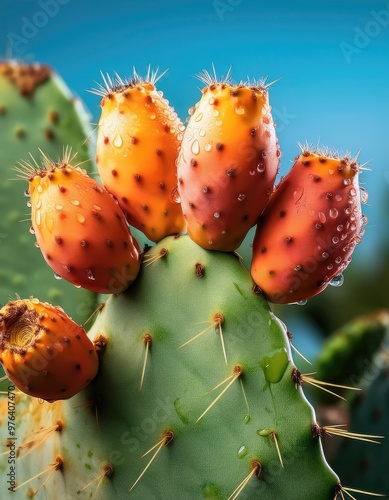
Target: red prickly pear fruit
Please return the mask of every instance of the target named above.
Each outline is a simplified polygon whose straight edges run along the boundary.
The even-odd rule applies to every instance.
[[[110,78],[105,81],[106,87],[95,92],[102,95],[101,112],[98,128],[96,160],[100,177],[106,189],[115,196],[127,219],[128,223],[140,230],[152,241],[157,242],[168,235],[180,234],[186,231],[186,225],[180,205],[174,202],[170,195],[177,183],[176,170],[176,160],[184,126],[174,110],[155,85],[158,79],[155,73],[143,80],[135,73],[134,78],[124,83],[120,78],[114,85]]]
[[[93,344],[87,335],[83,327],[74,322],[60,307],[41,302],[35,298],[11,301],[0,310],[0,361],[8,378],[22,391],[32,396],[52,402],[56,400],[69,398],[75,395],[93,379],[97,373],[99,363],[97,354]]]
[[[189,110],[190,116],[183,138],[177,164],[178,190],[183,212],[186,218],[190,237],[203,248],[213,250],[232,251],[238,248],[250,228],[255,225],[271,194],[278,170],[281,155],[272,118],[268,95],[268,86],[264,82],[254,85],[231,85],[227,79],[221,82],[213,81],[206,72],[203,81],[209,84],[203,88],[201,98],[197,104]]]
[[[363,225],[368,221],[361,211],[361,191],[363,202],[366,195],[359,187],[359,167],[355,159],[328,154],[319,150],[312,152],[306,149],[297,158],[289,173],[282,179],[273,193],[259,221],[254,240],[251,273],[254,281],[269,301],[276,303],[293,303],[303,301],[319,293],[329,285],[341,282],[341,274],[351,260],[351,256],[364,231]]]
[[[138,244],[131,234],[122,211],[111,195],[82,169],[70,165],[68,152],[62,161],[55,163],[47,157],[42,156],[42,166],[25,165],[24,176],[28,178],[31,210],[32,232],[35,233],[37,243],[46,261],[58,277],[62,277],[73,284],[95,292],[119,294],[123,291],[135,280],[140,268],[140,250]]]

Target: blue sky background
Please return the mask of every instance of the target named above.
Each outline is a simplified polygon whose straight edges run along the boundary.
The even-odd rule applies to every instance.
[[[383,240],[389,241],[389,136],[389,0],[363,0],[275,0],[268,2],[253,0],[145,0],[138,2],[119,0],[112,2],[92,0],[0,0],[0,57],[10,56],[52,65],[61,75],[74,93],[83,99],[91,113],[93,122],[97,122],[99,114],[99,98],[86,91],[101,81],[100,71],[130,76],[134,65],[140,74],[145,74],[149,63],[153,68],[170,69],[158,85],[183,119],[187,118],[187,109],[198,100],[201,83],[194,78],[203,68],[210,70],[213,62],[221,77],[232,64],[232,75],[235,80],[268,76],[270,81],[281,78],[271,89],[270,96],[282,151],[281,174],[285,174],[298,151],[297,142],[319,143],[342,151],[347,150],[354,154],[361,148],[360,162],[370,161],[371,172],[363,173],[361,180],[370,193],[369,205],[363,208],[370,219],[365,238],[354,254],[354,259],[369,259],[369,266],[378,263]]]
[[[193,77],[204,68],[210,70],[213,62],[219,75],[224,75],[230,66],[235,80],[268,76],[270,81],[281,78],[271,89],[271,101],[283,155],[280,173],[286,173],[298,151],[297,142],[307,141],[355,153],[362,147],[360,161],[370,161],[371,171],[363,174],[362,180],[370,194],[369,205],[364,209],[370,220],[364,241],[353,256],[368,257],[371,265],[379,259],[379,251],[383,238],[389,239],[388,211],[389,177],[389,2],[380,0],[314,0],[308,1],[275,0],[268,2],[253,0],[145,0],[138,2],[119,0],[112,2],[93,0],[0,0],[0,56],[12,55],[22,59],[50,64],[59,72],[73,91],[84,100],[96,123],[99,115],[99,98],[85,91],[101,81],[100,70],[111,73],[116,71],[123,77],[131,75],[133,66],[144,75],[148,65],[170,70],[158,85],[182,118],[186,118],[188,108],[198,100],[200,83]]]

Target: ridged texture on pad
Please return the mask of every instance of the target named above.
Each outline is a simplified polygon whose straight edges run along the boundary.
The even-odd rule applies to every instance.
[[[267,88],[259,86],[231,85],[224,83],[215,83],[204,88],[199,102],[190,110],[192,114],[185,130],[177,165],[178,183],[178,190],[183,211],[188,223],[188,233],[195,242],[204,248],[215,250],[230,251],[238,248],[248,231],[256,222],[267,202],[272,191],[279,164],[280,152],[271,113]]]
[[[75,285],[100,293],[119,293],[125,290],[138,274],[140,266],[140,250],[136,241],[132,236],[121,210],[111,195],[84,171],[65,162],[58,165],[45,158],[44,169],[33,172],[29,178],[29,186],[32,228],[41,251],[48,264],[57,274]]]
[[[17,293],[22,296],[38,296],[41,300],[60,304],[77,322],[85,321],[95,307],[95,296],[86,290],[75,290],[72,285],[64,281],[56,281],[50,268],[46,265],[28,232],[29,225],[26,204],[23,192],[26,186],[17,177],[14,167],[22,160],[30,160],[30,154],[38,158],[40,148],[48,155],[55,158],[62,154],[65,146],[73,147],[73,153],[77,153],[77,161],[83,162],[83,169],[92,170],[92,163],[89,159],[88,145],[85,141],[91,130],[86,113],[78,99],[74,97],[59,76],[46,66],[32,65],[18,65],[12,61],[0,64],[0,235],[0,304],[4,304]]]
[[[139,81],[108,93],[101,101],[101,115],[98,126],[97,149],[96,160],[101,180],[107,189],[116,197],[130,224],[139,229],[152,241],[159,241],[166,235],[179,234],[185,231],[185,224],[180,205],[175,203],[171,196],[172,191],[176,185],[176,160],[184,126],[173,109],[151,82]]]
[[[22,391],[32,396],[50,401],[71,398],[93,379],[97,372],[98,366],[98,358],[93,344],[88,338],[84,329],[67,316],[61,308],[52,306],[47,303],[43,303],[34,299],[19,300],[10,302],[0,310],[0,361],[9,379]]]
[[[248,272],[234,255],[203,250],[186,236],[166,238],[148,252],[138,280],[122,295],[111,296],[100,312],[88,336],[95,342],[107,342],[98,375],[84,391],[71,400],[60,403],[59,414],[49,414],[44,425],[51,426],[59,417],[63,423],[62,431],[49,437],[38,452],[21,459],[18,467],[19,481],[25,480],[42,470],[59,455],[63,461],[63,470],[55,472],[44,488],[48,498],[56,497],[104,500],[108,498],[159,499],[227,499],[251,471],[252,463],[261,462],[262,470],[258,478],[252,475],[239,498],[262,498],[268,500],[333,500],[338,479],[324,460],[319,439],[313,439],[311,429],[315,416],[300,387],[296,387],[291,375],[294,368],[288,339],[282,324],[270,311],[266,302],[252,291],[253,284]],[[156,452],[167,431],[174,433],[172,441],[161,447],[150,466],[133,489],[129,491]],[[271,431],[276,433],[284,468],[281,464]],[[209,406],[229,383],[229,387],[213,407]],[[44,477],[30,482],[30,487],[38,488]],[[32,431],[37,423],[24,424],[24,432]],[[188,344],[182,345],[204,330],[208,330]],[[103,477],[110,466],[113,471],[110,477]],[[221,337],[224,341],[227,364],[224,358]],[[235,380],[230,377],[242,370]],[[157,445],[147,456],[141,456]],[[97,489],[99,478],[104,480]],[[218,317],[220,328],[214,323]]]
[[[292,303],[307,299],[323,291],[334,277],[340,274],[348,265],[355,247],[361,240],[363,221],[359,183],[359,166],[353,161],[347,158],[329,157],[319,153],[304,151],[296,160],[291,170],[280,182],[271,197],[258,225],[254,241],[251,273],[254,280],[269,301],[279,303]]]

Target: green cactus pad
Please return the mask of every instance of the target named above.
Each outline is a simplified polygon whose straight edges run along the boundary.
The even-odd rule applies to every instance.
[[[101,351],[99,374],[86,389],[70,400],[45,405],[51,410],[46,414],[43,406],[34,412],[39,403],[31,402],[30,419],[25,419],[18,429],[21,443],[25,438],[24,433],[50,426],[61,420],[62,431],[52,433],[39,449],[19,459],[18,479],[20,483],[37,474],[60,457],[63,461],[63,468],[55,472],[42,489],[46,497],[106,499],[110,498],[159,499],[228,499],[241,484],[240,499],[297,500],[305,499],[334,500],[339,479],[324,460],[320,440],[312,437],[311,425],[316,421],[313,409],[292,377],[295,369],[286,331],[261,296],[254,293],[250,275],[235,255],[203,250],[186,236],[165,238],[146,253],[139,278],[125,293],[112,297],[101,307],[89,335]],[[44,475],[19,489],[21,494],[31,487],[37,489],[45,479]],[[21,415],[24,406],[20,403],[17,410]]]

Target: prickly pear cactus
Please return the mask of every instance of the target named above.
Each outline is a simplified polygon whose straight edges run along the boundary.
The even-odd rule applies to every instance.
[[[53,273],[48,267],[27,232],[29,215],[26,206],[27,199],[23,197],[24,185],[22,180],[16,181],[17,175],[14,169],[19,161],[31,159],[29,155],[39,156],[39,148],[52,157],[62,156],[64,147],[70,147],[77,156],[77,162],[83,162],[83,168],[90,170],[92,166],[86,141],[90,131],[87,115],[80,101],[73,96],[60,77],[50,67],[43,65],[26,65],[8,61],[0,64],[0,126],[2,132],[0,136],[0,235],[1,264],[0,269],[0,303],[4,304],[17,293],[26,297],[34,294],[44,301],[50,301],[61,305],[78,321],[86,320],[94,306],[94,297],[84,290],[75,291],[71,285],[53,280]]]
[[[204,499],[333,500],[353,495],[325,460],[320,437],[329,430],[321,427],[303,391],[306,383],[333,392],[334,387],[299,371],[293,361],[291,337],[284,324],[273,314],[266,300],[275,296],[264,286],[277,278],[276,294],[287,294],[286,302],[308,298],[322,291],[347,265],[362,231],[363,221],[357,193],[359,168],[355,160],[303,150],[303,155],[315,160],[304,165],[306,204],[296,211],[294,196],[274,202],[278,218],[286,217],[288,233],[281,240],[274,234],[277,258],[288,254],[294,235],[288,231],[319,224],[324,243],[333,237],[335,208],[343,226],[334,250],[313,243],[305,245],[303,267],[289,261],[285,270],[271,267],[269,276],[258,276],[257,262],[250,273],[234,251],[252,225],[258,222],[256,240],[266,236],[266,246],[273,243],[260,217],[269,200],[285,189],[272,190],[280,156],[268,102],[268,87],[263,81],[232,86],[229,77],[220,82],[207,74],[201,100],[192,110],[192,124],[185,129],[156,88],[156,73],[144,82],[136,73],[129,81],[107,79],[98,91],[104,109],[100,123],[98,165],[106,180],[98,190],[104,203],[86,191],[92,185],[67,157],[57,163],[44,156],[42,164],[29,164],[24,176],[39,194],[30,192],[38,243],[49,266],[61,265],[65,278],[76,285],[81,274],[104,289],[120,266],[133,272],[121,290],[107,288],[112,295],[96,309],[95,321],[88,333],[91,349],[80,327],[72,337],[73,322],[61,309],[58,323],[55,309],[34,299],[11,302],[0,310],[0,360],[13,380],[0,411],[7,460],[1,462],[2,482],[20,495],[41,498],[65,498]],[[140,253],[133,237],[115,239],[114,220],[126,218],[157,242]],[[317,188],[319,163],[326,163],[324,191]],[[179,161],[171,166],[172,144],[182,140]],[[302,275],[313,258],[318,261],[305,283]],[[290,290],[289,272],[299,273],[300,282]],[[332,206],[337,196],[349,196],[349,204]],[[293,194],[302,178],[287,180]],[[238,136],[249,149],[251,159],[245,158]],[[88,386],[78,373],[88,367]],[[177,165],[177,185],[168,193]],[[32,369],[31,380],[16,375]],[[266,253],[258,242],[254,257]],[[345,247],[345,259],[336,259]],[[257,186],[259,197],[253,195],[252,186]],[[348,188],[340,194],[339,182]],[[41,400],[31,397],[38,389]],[[330,185],[335,193],[326,197]],[[189,235],[182,233],[187,222]]]

